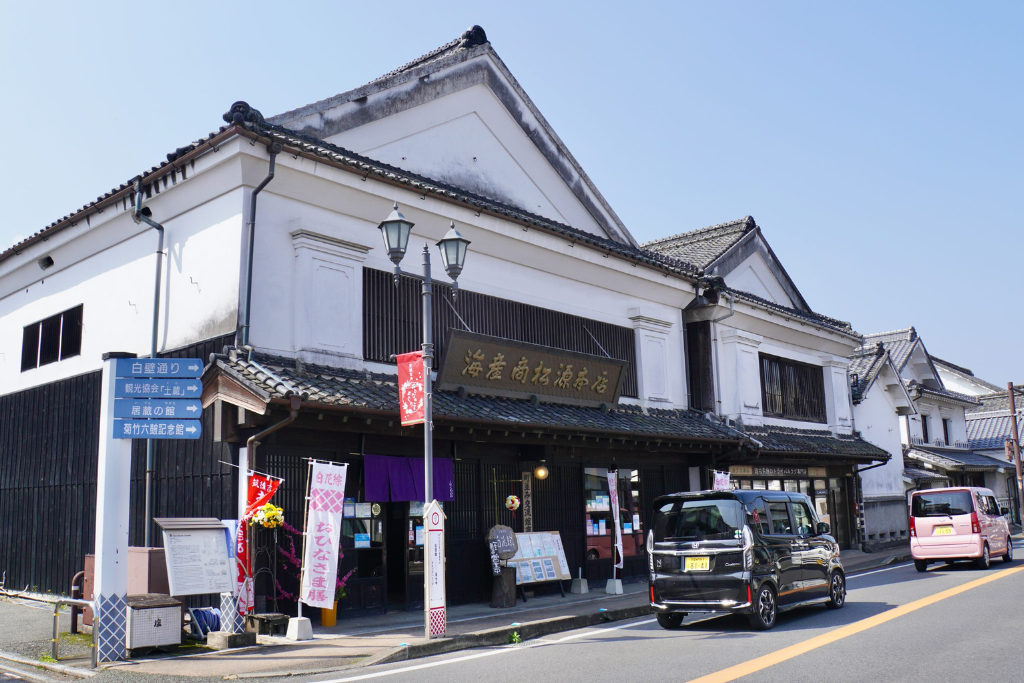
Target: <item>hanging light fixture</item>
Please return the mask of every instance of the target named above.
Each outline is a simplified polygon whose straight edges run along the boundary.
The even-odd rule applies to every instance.
[[[549,474],[549,470],[545,465],[545,460],[541,459],[539,464],[534,470],[533,475],[535,479],[542,480],[547,478]]]

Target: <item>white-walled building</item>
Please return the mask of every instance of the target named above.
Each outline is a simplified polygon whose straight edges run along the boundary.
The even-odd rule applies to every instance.
[[[643,536],[656,495],[708,486],[711,469],[731,469],[739,486],[806,491],[845,547],[857,542],[855,467],[889,457],[854,434],[847,358],[861,340],[847,323],[813,312],[750,219],[640,247],[505,66],[478,26],[458,39],[362,87],[269,119],[244,102],[234,103],[219,130],[168,155],[166,161],[0,254],[0,409],[13,416],[0,429],[0,495],[22,509],[38,510],[42,533],[0,528],[0,558],[8,558],[11,581],[60,591],[91,551],[101,354],[113,350],[149,355],[154,318],[158,354],[204,359],[204,435],[197,443],[157,443],[153,515],[237,517],[244,501],[245,471],[254,467],[285,479],[277,499],[291,520],[301,519],[306,458],[350,463],[348,496],[379,511],[346,527],[342,573],[352,571],[344,609],[365,614],[422,603],[422,550],[407,542],[416,519],[415,481],[423,428],[399,425],[394,354],[417,350],[422,340],[419,280],[423,244],[434,257],[434,333],[439,383],[434,418],[439,490],[448,490],[449,544],[467,560],[447,565],[453,602],[478,600],[490,587],[482,538],[491,524],[512,522],[500,502],[509,492],[527,497],[525,477],[543,462],[551,477],[531,483],[531,528],[560,531],[570,565],[595,580],[610,575],[611,543],[599,517],[609,471],[619,471],[620,505],[630,512],[625,577],[644,575]],[[413,226],[397,287],[378,226],[397,205]],[[471,244],[455,298],[433,246],[453,225]],[[135,442],[131,543],[143,543],[144,444]],[[69,513],[78,521],[54,563],[34,562]],[[246,439],[288,417],[298,398],[298,416],[251,451]],[[135,213],[137,180],[144,215],[163,229],[163,265],[157,270],[157,231]],[[706,255],[665,246],[683,242],[702,245]],[[356,533],[369,535],[369,546],[352,545]],[[522,362],[534,379],[513,374]]]
[[[1019,490],[1016,479],[1016,467],[1010,447],[1006,444],[1012,435],[1012,424],[1008,393],[1005,389],[1000,392],[993,392],[979,397],[980,404],[966,413],[968,437],[971,449],[975,452],[988,457],[1003,464],[1003,473],[997,473],[997,479],[1004,479],[1005,495],[997,493],[1000,505],[1010,508],[1010,520],[1020,523]],[[1014,400],[1018,431],[1017,438],[1019,444],[1024,432],[1024,391],[1018,386],[1014,386]]]

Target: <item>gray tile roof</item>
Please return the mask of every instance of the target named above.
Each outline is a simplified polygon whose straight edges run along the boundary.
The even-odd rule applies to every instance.
[[[954,400],[968,405],[966,407],[977,405],[979,402],[977,397],[946,389],[936,389],[915,383],[910,386],[911,390],[915,391],[921,395],[927,395]]]
[[[1010,437],[1012,430],[1010,414],[1008,410],[994,410],[991,411],[968,413],[966,422],[967,432],[970,448],[977,450],[988,450],[1003,449],[1005,440]],[[1024,441],[1024,407],[1017,410],[1018,438]]]
[[[909,459],[928,462],[948,470],[967,471],[994,471],[998,468],[1006,468],[1010,463],[992,458],[986,455],[967,450],[949,449],[934,447],[911,446],[906,454]]]
[[[909,466],[905,462],[904,467],[904,476],[915,481],[924,481],[940,479],[946,479],[945,475],[935,471]]]
[[[992,383],[977,377],[970,369],[960,366],[954,364],[939,358],[931,354],[932,362],[937,366],[941,366],[951,372],[965,377],[995,392],[1004,391],[1004,387],[1000,387]]]
[[[1008,415],[1009,409],[1009,397],[1007,392],[1004,388],[1002,391],[997,393],[976,397],[979,402],[977,407],[969,409],[972,412],[1005,411]],[[1015,406],[1018,411],[1024,410],[1024,389],[1018,385],[1014,387],[1014,394]]]
[[[795,454],[805,455],[836,456],[851,459],[874,461],[887,461],[890,457],[889,453],[878,447],[865,441],[858,435],[848,436],[844,435],[836,436],[827,430],[805,429],[774,426],[743,426],[742,432],[763,444],[762,453]]]
[[[730,442],[738,446],[742,440],[733,432],[707,419],[699,412],[680,410],[643,410],[636,406],[617,404],[607,409],[539,402],[535,404],[530,400],[468,394],[460,398],[459,393],[437,391],[434,395],[434,420],[440,422],[474,422],[498,425],[503,429],[514,430],[546,429],[595,432],[690,441]],[[255,364],[241,358],[218,356],[215,362],[218,371],[225,372],[268,399],[282,400],[291,392],[303,394],[305,403],[351,410],[385,413],[397,419],[398,413],[397,376],[304,364],[300,373],[292,360],[259,355]]]
[[[854,403],[859,402],[869,389],[886,363],[887,353],[883,345],[877,343],[873,346],[863,346],[857,349],[850,357],[850,364],[849,371],[851,376],[856,375],[857,379],[856,384],[851,387]]]
[[[914,326],[906,329],[880,333],[869,334],[864,336],[863,347],[873,347],[878,343],[882,343],[884,347],[889,353],[897,370],[902,370],[919,338]]]
[[[758,229],[754,220],[750,215],[741,219],[727,222],[650,241],[642,244],[643,248],[689,262],[705,270],[734,245],[751,232]]]

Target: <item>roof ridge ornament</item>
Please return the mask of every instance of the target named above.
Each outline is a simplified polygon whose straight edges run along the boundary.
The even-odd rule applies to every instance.
[[[478,25],[473,25],[461,34],[459,47],[464,49],[489,43],[484,28]]]
[[[253,124],[265,124],[264,118],[260,111],[254,108],[245,101],[236,101],[222,117],[224,121],[231,125],[242,125],[251,128]]]

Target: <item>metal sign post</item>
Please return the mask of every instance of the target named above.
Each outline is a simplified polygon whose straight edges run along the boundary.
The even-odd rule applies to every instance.
[[[426,528],[425,551],[425,567],[426,587],[425,604],[426,608],[425,629],[427,639],[446,635],[445,557],[444,533],[445,515],[438,501],[432,500],[424,512],[424,521]]]

